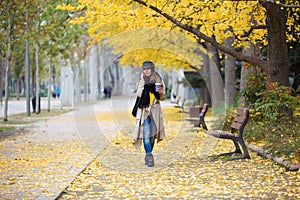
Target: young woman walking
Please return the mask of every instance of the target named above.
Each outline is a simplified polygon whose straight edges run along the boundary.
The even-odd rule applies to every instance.
[[[134,132],[134,141],[133,143],[136,148],[139,149],[143,142],[146,155],[145,156],[145,164],[149,167],[154,167],[154,158],[152,153],[155,141],[155,138],[157,142],[158,142],[165,138],[165,133],[161,108],[160,101],[165,100],[165,86],[163,81],[160,75],[155,71],[155,67],[153,62],[149,61],[145,61],[142,66],[143,70],[142,74],[137,84],[137,97],[135,105],[132,113],[136,118],[136,126]]]

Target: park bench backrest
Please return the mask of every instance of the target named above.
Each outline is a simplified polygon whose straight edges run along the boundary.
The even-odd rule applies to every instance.
[[[249,116],[249,109],[247,108],[238,108],[236,115],[231,125],[231,131],[233,134],[236,129],[239,133],[240,134],[242,133],[245,126],[248,120]]]

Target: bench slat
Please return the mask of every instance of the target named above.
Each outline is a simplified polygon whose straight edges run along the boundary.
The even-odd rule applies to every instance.
[[[236,116],[233,121],[243,123],[245,119],[245,117],[243,116]]]

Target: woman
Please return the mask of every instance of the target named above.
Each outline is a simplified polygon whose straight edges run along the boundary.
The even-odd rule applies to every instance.
[[[162,112],[160,102],[161,100],[165,100],[165,95],[164,91],[165,87],[162,79],[159,74],[155,70],[154,62],[146,61],[142,64],[143,71],[139,80],[137,84],[137,99],[135,104],[135,108],[137,108],[136,119],[136,125],[134,133],[134,141],[133,143],[136,148],[139,149],[143,143],[146,154],[145,159],[145,164],[149,167],[154,167],[154,160],[152,152],[154,147],[155,139],[159,142],[165,137],[164,125],[163,124]]]

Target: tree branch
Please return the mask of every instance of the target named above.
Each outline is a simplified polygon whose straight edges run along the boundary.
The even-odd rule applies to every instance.
[[[157,13],[161,15],[173,23],[177,26],[193,34],[199,38],[204,40],[223,52],[232,56],[236,58],[237,59],[251,63],[260,67],[265,71],[269,71],[267,69],[267,62],[261,59],[239,53],[233,49],[224,46],[219,43],[212,38],[199,31],[199,30],[193,27],[183,23],[171,16],[154,6],[147,4],[145,1],[141,0],[132,0],[144,6],[149,8]]]
[[[266,25],[254,25],[256,26],[251,26],[249,30],[244,34],[239,37],[247,37],[251,34],[253,30],[258,29],[266,29],[267,28]]]
[[[300,5],[295,4],[291,4],[277,3],[277,1],[275,0],[260,0],[260,3],[272,3],[277,4],[285,8],[300,8]]]

